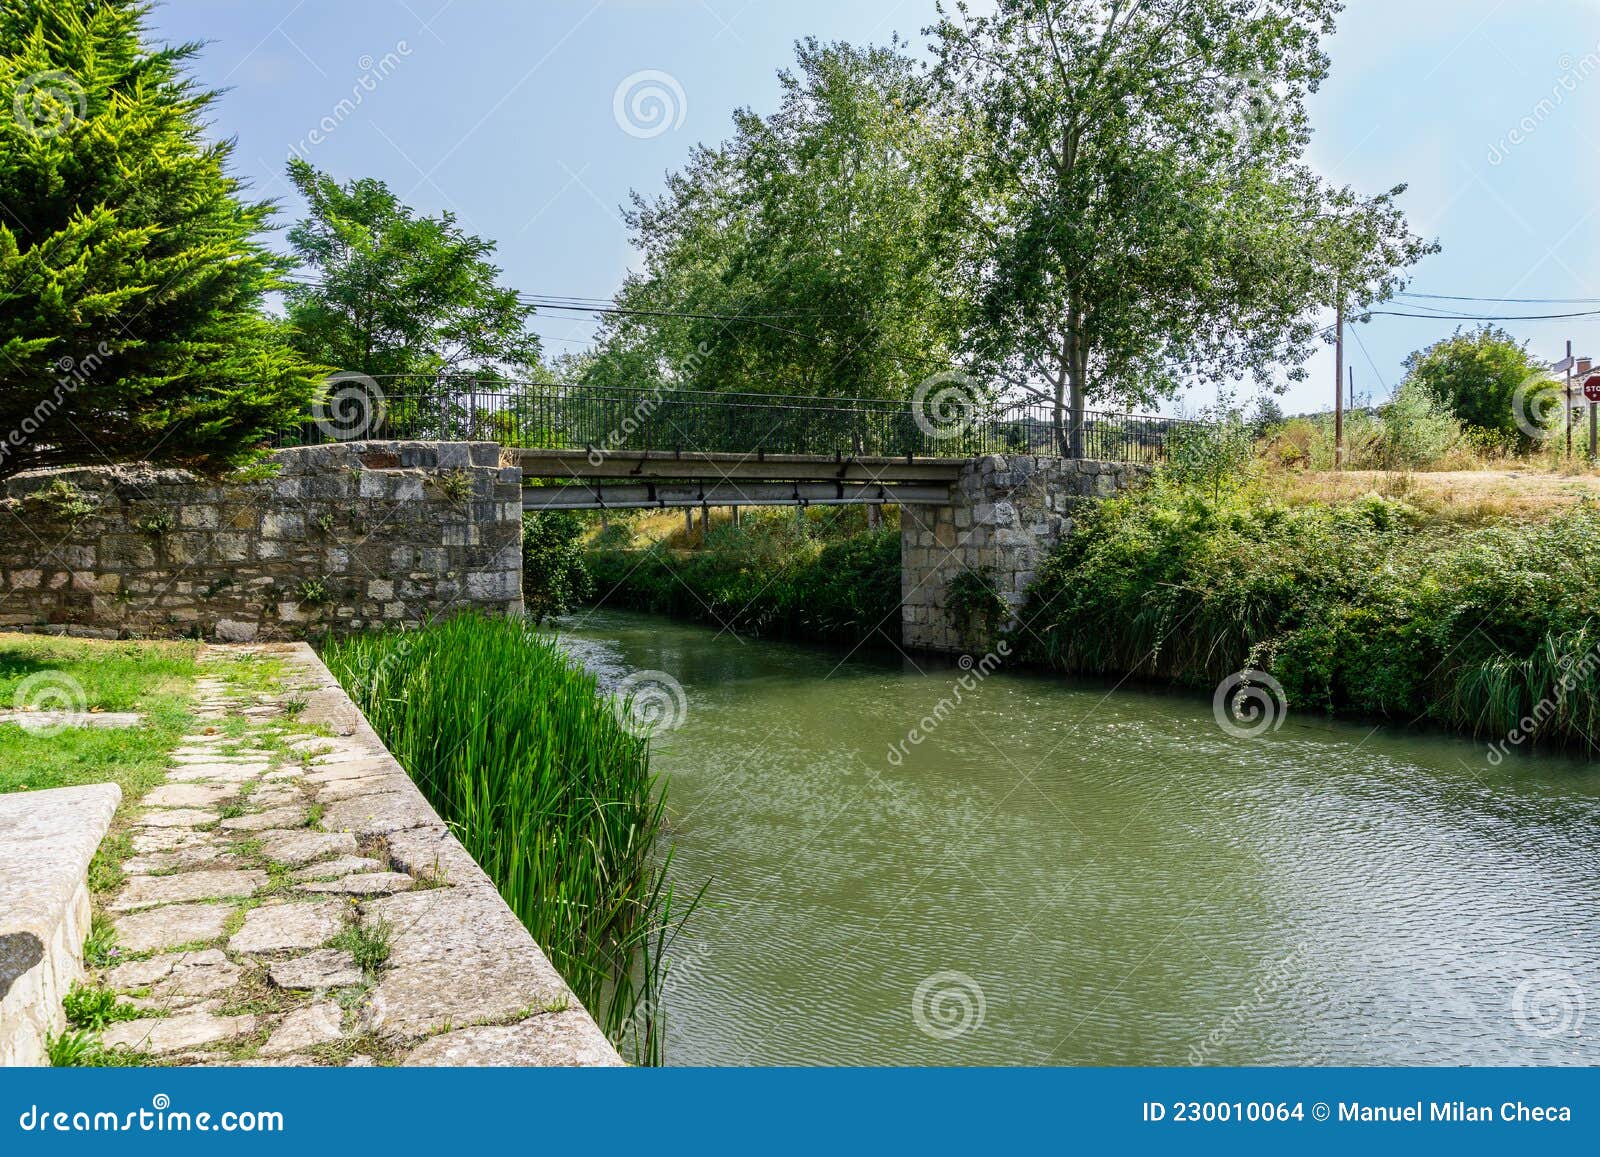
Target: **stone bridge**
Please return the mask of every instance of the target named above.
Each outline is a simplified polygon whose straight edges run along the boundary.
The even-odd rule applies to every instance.
[[[1015,614],[1040,561],[1059,542],[1082,503],[1111,495],[1149,472],[1149,465],[1032,454],[988,454],[971,458],[775,454],[610,452],[523,449],[506,451],[532,485],[523,490],[524,510],[678,508],[761,506],[895,505],[900,508],[902,571],[902,643],[909,648],[955,652],[987,644],[991,631],[982,623],[956,619],[946,602],[950,581],[965,570],[977,574]]]
[[[370,388],[289,432],[266,469],[219,480],[134,465],[41,471],[12,476],[0,493],[0,628],[58,629],[111,636],[186,634],[232,642],[418,624],[462,608],[517,614],[522,607],[521,522],[524,511],[858,504],[902,509],[903,643],[912,648],[958,650],[980,645],[990,632],[954,619],[948,600],[950,582],[972,571],[1014,612],[1041,558],[1057,543],[1083,502],[1113,493],[1148,471],[1181,421],[1090,412],[1072,419],[1048,406],[987,404],[968,398],[953,409],[934,403],[536,385],[427,392],[369,381]]]

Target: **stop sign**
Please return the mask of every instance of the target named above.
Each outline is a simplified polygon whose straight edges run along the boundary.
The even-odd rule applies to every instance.
[[[1583,385],[1583,394],[1590,403],[1600,403],[1600,374],[1595,374],[1586,379]]]

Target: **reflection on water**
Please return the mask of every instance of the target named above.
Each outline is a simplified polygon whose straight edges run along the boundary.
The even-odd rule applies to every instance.
[[[602,610],[566,623],[568,644],[610,687],[635,670],[664,670],[687,690],[687,721],[656,742],[655,766],[670,775],[676,879],[691,889],[710,877],[709,901],[677,948],[666,996],[671,1064],[1600,1064],[1600,778],[1587,763],[1548,757],[1488,765],[1481,744],[1295,716],[1268,737],[1241,741],[1219,730],[1207,699],[998,672],[942,711],[960,669],[752,641],[651,617]],[[888,755],[925,716],[936,724],[927,739]]]

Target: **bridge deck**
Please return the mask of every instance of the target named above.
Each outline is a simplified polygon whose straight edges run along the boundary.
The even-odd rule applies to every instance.
[[[628,481],[791,482],[919,483],[948,486],[956,480],[968,459],[796,454],[752,454],[619,450],[514,449],[507,452],[521,469],[525,478],[620,480]]]

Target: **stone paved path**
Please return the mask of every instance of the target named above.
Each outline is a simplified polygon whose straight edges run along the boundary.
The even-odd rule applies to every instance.
[[[145,1015],[109,1025],[101,1040],[130,1059],[161,1064],[618,1064],[617,1055],[505,904],[315,657],[302,646],[206,647],[194,713],[201,724],[173,753],[165,783],[145,795],[131,822],[131,855],[119,890],[100,900],[116,926],[118,962],[102,970],[98,979]],[[284,663],[289,676],[264,693],[252,672],[269,663]]]

